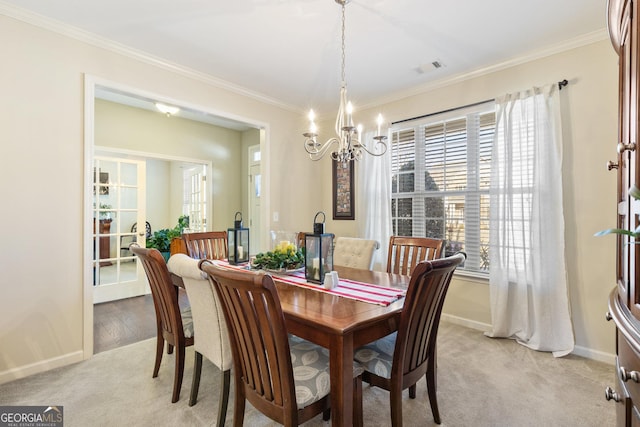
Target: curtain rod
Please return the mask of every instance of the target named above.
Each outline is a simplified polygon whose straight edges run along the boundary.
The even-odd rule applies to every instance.
[[[436,112],[410,118],[392,122],[391,125],[393,125],[406,122],[425,118],[436,115],[450,112],[462,109],[477,106],[489,102],[495,101],[495,99],[489,99],[487,100],[481,101],[461,106]],[[567,79],[563,79],[557,83],[560,90],[569,83]]]

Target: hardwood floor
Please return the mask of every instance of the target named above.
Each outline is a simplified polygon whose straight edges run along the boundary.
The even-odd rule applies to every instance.
[[[94,354],[151,338],[156,337],[156,323],[155,312],[151,295],[136,297],[98,304],[94,304]],[[179,302],[181,306],[188,305],[188,301],[185,292],[181,290]]]

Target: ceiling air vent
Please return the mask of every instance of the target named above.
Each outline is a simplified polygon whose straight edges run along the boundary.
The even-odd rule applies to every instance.
[[[422,64],[416,68],[416,70],[419,74],[423,74],[444,67],[444,64],[439,60],[435,60],[429,63]]]

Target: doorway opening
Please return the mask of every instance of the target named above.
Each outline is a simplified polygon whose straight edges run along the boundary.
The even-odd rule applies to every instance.
[[[84,359],[90,358],[93,353],[94,341],[94,276],[94,266],[100,267],[101,263],[115,260],[120,262],[121,273],[129,255],[124,251],[120,253],[119,242],[123,237],[132,237],[139,238],[140,230],[133,231],[125,226],[123,221],[116,226],[110,225],[108,233],[105,227],[94,232],[94,226],[99,223],[100,215],[104,212],[116,213],[113,205],[109,208],[100,207],[100,201],[93,198],[93,192],[96,187],[100,191],[100,171],[94,171],[95,159],[106,151],[111,150],[110,156],[116,151],[121,157],[148,157],[166,161],[173,156],[146,151],[134,152],[125,148],[112,149],[96,142],[96,105],[99,100],[108,99],[112,102],[121,103],[131,108],[150,111],[154,108],[155,101],[178,105],[191,116],[204,118],[208,121],[215,120],[218,126],[240,126],[246,129],[260,129],[258,144],[264,148],[268,146],[266,124],[220,116],[218,112],[211,112],[159,96],[89,76],[85,76],[85,184],[85,200],[90,201],[85,204],[84,226],[84,263],[83,284],[84,294],[83,347]],[[216,203],[212,183],[207,181],[220,173],[211,167],[211,161],[203,173],[193,170],[190,176],[196,180],[204,177],[200,190],[193,190],[189,196],[180,201],[180,206],[176,212],[164,212],[178,218],[185,208],[194,216],[193,228],[203,230],[216,226],[211,219],[215,214],[213,205],[220,207],[228,203]],[[100,256],[99,244],[104,236],[115,242],[115,253],[108,258]],[[152,229],[155,227],[150,219],[154,212],[164,211],[146,203],[146,218],[136,219],[136,223],[150,222]],[[177,186],[183,191],[186,187],[186,170]],[[259,217],[266,218],[267,203],[262,203]],[[239,192],[234,192],[241,204],[243,199]],[[226,214],[216,215],[222,221],[226,221]],[[211,203],[205,210],[201,206],[204,201]],[[176,147],[182,148],[179,138],[175,141]],[[176,160],[189,162],[194,159],[179,158]],[[125,123],[115,127],[129,129]],[[266,240],[264,237],[256,236],[255,241]],[[169,192],[176,192],[176,188],[167,187]],[[268,175],[268,170],[262,170],[262,176]],[[140,104],[153,106],[148,109]],[[150,167],[147,160],[147,174]],[[92,184],[95,178],[98,184]],[[162,221],[157,221],[159,228]],[[105,187],[112,189],[108,183]],[[97,207],[92,206],[95,200]]]

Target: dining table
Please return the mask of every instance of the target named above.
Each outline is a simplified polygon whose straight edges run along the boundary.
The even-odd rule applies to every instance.
[[[334,266],[334,270],[338,273],[340,285],[328,291],[323,285],[305,281],[304,275],[296,277],[287,275],[272,274],[278,293],[288,333],[298,336],[328,349],[330,360],[330,378],[331,422],[332,426],[353,427],[353,371],[354,349],[397,331],[404,302],[404,295],[410,280],[410,276],[376,271]],[[387,291],[392,288],[398,296],[382,303],[367,301],[366,293],[360,295],[365,298],[354,299],[345,293],[341,296],[341,286],[359,285],[365,285],[375,293],[377,286]],[[177,286],[183,286],[179,277],[172,274],[172,281]]]
[[[288,332],[327,348],[330,356],[331,420],[332,426],[353,426],[353,371],[354,349],[397,331],[405,297],[400,297],[387,305],[365,302],[323,291],[322,285],[309,283],[305,286],[292,285],[286,276],[273,275],[283,311]],[[388,288],[396,288],[405,291],[409,283],[410,276],[367,270],[334,266],[341,281],[347,279]]]

